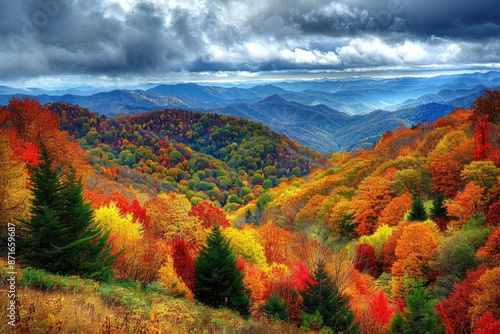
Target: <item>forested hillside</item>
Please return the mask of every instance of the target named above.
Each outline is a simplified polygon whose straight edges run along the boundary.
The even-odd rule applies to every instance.
[[[61,129],[67,131],[81,147],[90,152],[91,161],[97,171],[111,178],[119,178],[121,183],[130,183],[147,192],[172,191],[185,194],[190,199],[196,200],[203,199],[215,201],[228,210],[253,199],[263,191],[295,176],[305,175],[315,166],[322,164],[324,158],[319,154],[298,144],[260,124],[248,121],[240,118],[175,110],[154,111],[139,115],[107,118],[72,105],[61,103],[54,103],[46,106],[61,117]]]
[[[0,112],[0,213],[4,240],[9,234],[7,223],[15,224],[18,242],[18,324],[24,332],[146,333],[146,328],[178,333],[205,332],[266,333],[270,332],[377,333],[495,333],[500,331],[500,226],[500,91],[490,91],[475,101],[472,110],[459,109],[431,124],[426,122],[386,132],[374,148],[353,153],[339,152],[323,157],[256,123],[237,118],[173,110],[158,111],[127,117],[107,118],[64,102],[41,106],[37,101],[12,99]],[[68,262],[64,247],[52,246],[69,239],[68,244],[94,251],[99,248],[103,267],[96,270],[84,256],[78,266]],[[50,225],[51,244],[42,240]],[[85,226],[79,233],[66,232],[74,226]],[[9,277],[5,255],[3,278]],[[7,306],[6,293],[0,299]],[[6,318],[8,310],[0,312]]]

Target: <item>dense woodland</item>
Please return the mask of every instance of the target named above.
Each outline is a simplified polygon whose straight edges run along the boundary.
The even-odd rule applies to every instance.
[[[371,333],[500,333],[500,100],[500,91],[489,91],[475,101],[472,110],[459,109],[431,124],[423,123],[386,132],[372,150],[332,153],[324,157],[258,124],[239,118],[173,110],[156,111],[136,116],[106,118],[72,105],[57,103],[42,106],[37,101],[12,99],[0,112],[0,216],[5,240],[8,221],[17,225],[22,292],[19,302],[18,326],[26,332],[145,332],[208,333],[222,332],[251,333],[282,332]],[[95,270],[95,263],[82,257],[81,268],[65,261],[65,252],[40,242],[44,224],[49,224],[55,236],[83,254],[100,251],[101,267],[110,271]],[[54,202],[40,201],[42,190],[54,195]],[[77,224],[81,230],[67,233]]]

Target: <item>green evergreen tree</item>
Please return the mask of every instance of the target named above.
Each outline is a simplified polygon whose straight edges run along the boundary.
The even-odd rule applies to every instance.
[[[287,304],[286,302],[281,300],[276,294],[271,294],[262,310],[262,312],[267,315],[273,317],[277,320],[282,320],[288,323],[289,319],[289,315],[286,308]]]
[[[244,316],[248,316],[250,304],[248,294],[245,290],[242,280],[245,275],[236,266],[237,259],[232,250],[227,239],[222,235],[219,226],[215,225],[206,240],[206,245],[201,248],[199,255],[195,262],[195,274],[197,282],[195,288],[195,298],[199,301],[213,307],[227,307],[237,311]]]
[[[416,196],[413,202],[412,207],[412,208],[408,216],[408,220],[411,221],[424,221],[428,219],[428,216],[424,206],[421,200],[417,197]]]
[[[50,153],[42,146],[41,155],[41,164],[31,169],[32,176],[30,182],[33,195],[31,213],[29,221],[23,221],[25,237],[19,241],[24,250],[23,259],[27,264],[55,273],[70,275],[76,274],[86,277],[102,280],[109,278],[111,271],[110,266],[115,257],[110,256],[111,247],[107,242],[108,234],[103,234],[94,221],[91,206],[83,201],[81,180],[77,179],[72,169],[63,182],[60,168],[53,168]]]
[[[386,332],[389,334],[402,334],[405,324],[405,320],[402,313],[399,311],[397,311],[392,320],[390,324],[389,330]]]
[[[350,309],[348,305],[349,299],[344,297],[337,286],[328,275],[324,269],[325,263],[319,262],[313,277],[314,283],[308,283],[308,288],[301,293],[303,300],[302,304],[304,312],[311,315],[318,311],[321,316],[323,326],[328,327],[335,332],[350,333],[359,333],[358,323],[354,323],[354,314]]]
[[[388,333],[419,334],[442,334],[446,333],[446,327],[441,318],[435,309],[436,301],[431,299],[427,291],[420,283],[416,283],[413,287],[405,302],[407,306],[407,310],[404,315],[399,312],[396,314],[391,323]]]
[[[443,218],[447,218],[448,213],[447,209],[444,205],[445,198],[443,194],[442,193],[438,193],[434,199],[433,201],[433,205],[430,211],[430,215],[432,219]]]
[[[68,245],[63,248],[67,255],[62,258],[61,265],[63,272],[75,274],[100,280],[106,280],[110,278],[112,273],[111,266],[118,254],[110,256],[112,245],[108,242],[109,230],[105,234],[95,221],[93,215],[90,203],[86,203],[83,197],[83,187],[81,178],[77,178],[74,170],[71,166],[62,183],[63,204],[60,209],[60,221],[67,231]]]

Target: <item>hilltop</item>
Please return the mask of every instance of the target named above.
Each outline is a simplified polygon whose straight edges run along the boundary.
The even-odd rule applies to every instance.
[[[322,153],[346,150],[350,152],[371,148],[385,131],[398,127],[401,123],[408,127],[424,121],[431,122],[457,108],[469,109],[476,98],[484,94],[487,88],[500,88],[500,72],[446,75],[432,77],[370,78],[353,78],[264,83],[230,84],[198,84],[194,83],[146,84],[118,89],[111,87],[106,88],[78,87],[66,90],[44,90],[37,88],[24,88],[0,87],[0,103],[7,104],[10,98],[32,96],[42,103],[64,102],[82,107],[107,117],[138,114],[153,110],[178,109],[242,117],[258,122],[300,143]]]
[[[61,129],[67,131],[81,147],[90,152],[91,156],[90,160],[101,174],[110,176],[119,175],[122,183],[131,183],[148,192],[172,191],[185,194],[190,200],[195,198],[214,201],[219,205],[229,208],[255,198],[263,191],[295,176],[302,176],[310,172],[314,167],[323,163],[324,159],[321,155],[273,131],[259,123],[236,117],[177,110],[154,111],[142,114],[112,118],[101,116],[76,106],[63,103],[54,103],[46,106],[61,117]]]
[[[341,331],[351,327],[363,333],[384,333],[397,326],[409,331],[459,332],[461,328],[489,332],[499,329],[500,311],[494,301],[499,297],[496,289],[500,268],[498,249],[500,200],[499,91],[489,91],[473,103],[472,109],[458,109],[433,121],[398,126],[383,133],[380,140],[368,149],[320,155],[258,123],[237,117],[172,110],[154,111],[138,115],[106,117],[67,103],[54,103],[43,106],[34,100],[14,100],[0,111],[0,144],[2,159],[1,221],[30,221],[35,204],[29,185],[32,170],[39,164],[41,145],[51,151],[51,159],[66,172],[71,164],[82,178],[82,193],[100,227],[110,232],[109,244],[118,257],[112,265],[111,282],[77,284],[94,285],[96,293],[85,293],[80,288],[72,290],[78,303],[99,305],[99,313],[112,312],[118,327],[133,316],[137,324],[172,322],[171,308],[183,305],[176,317],[175,330],[223,328],[238,334],[264,327],[263,314],[293,324],[288,326],[277,322],[271,330],[320,330]],[[233,312],[197,308],[195,264],[215,229],[218,225],[234,256],[234,272],[240,272],[250,305],[248,311],[256,323],[245,323]],[[56,276],[27,267],[20,278],[29,297],[41,293],[45,296],[23,307],[19,317],[29,331],[40,325],[44,330],[71,323],[72,312],[49,291],[60,292],[61,287],[47,287],[47,281],[63,285],[77,278]],[[324,298],[349,320],[344,324],[330,322],[332,315],[309,301]],[[316,281],[321,279],[329,286],[330,296],[318,297]],[[93,324],[107,326],[108,319],[100,317]],[[282,97],[272,96],[267,103],[281,102]],[[160,306],[166,312],[155,313],[152,305]],[[203,313],[211,323],[196,320]],[[352,116],[338,113],[339,121]],[[41,306],[53,299],[54,307]],[[382,123],[386,112],[379,112],[379,119]],[[40,308],[50,313],[42,316]]]

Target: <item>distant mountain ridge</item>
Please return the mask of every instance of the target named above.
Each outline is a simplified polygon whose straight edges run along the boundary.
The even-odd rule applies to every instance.
[[[62,101],[82,107],[106,116],[129,115],[153,110],[176,109],[210,112],[243,117],[260,122],[283,134],[321,152],[367,148],[377,140],[383,132],[393,129],[402,123],[408,126],[426,119],[432,121],[459,107],[468,109],[478,96],[483,95],[487,88],[500,88],[500,72],[481,73],[446,75],[428,78],[405,77],[388,79],[369,78],[328,79],[311,81],[277,82],[270,84],[221,86],[186,83],[153,85],[149,84],[140,85],[141,89],[121,89],[94,93],[91,87],[84,86],[68,90],[49,91],[36,88],[18,89],[0,85],[0,104],[6,105],[12,96],[20,97],[27,96],[34,97],[44,104]]]
[[[342,150],[353,151],[359,149],[372,147],[379,139],[383,132],[397,128],[401,124],[408,126],[419,123],[423,120],[433,121],[450,113],[456,107],[434,103],[425,104],[393,112],[381,110],[377,110],[365,115],[349,115],[323,105],[309,106],[287,101],[276,94],[264,100],[253,104],[236,104],[222,108],[210,110],[214,113],[242,117],[268,125],[274,130],[291,138],[322,153]]]

